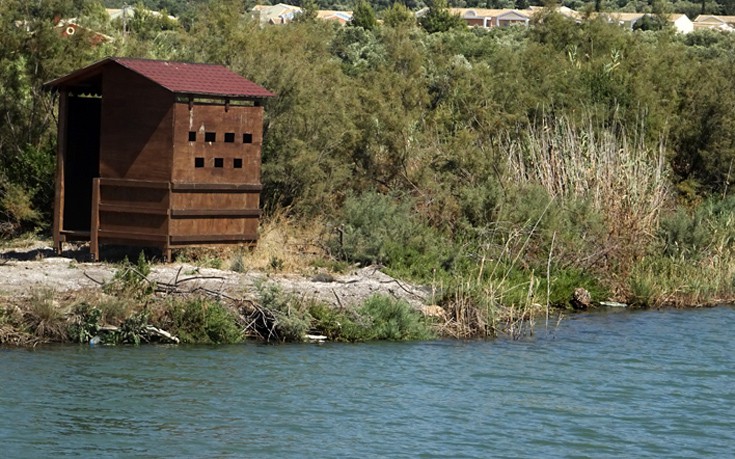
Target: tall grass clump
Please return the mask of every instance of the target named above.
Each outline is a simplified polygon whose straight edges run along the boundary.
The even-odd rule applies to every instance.
[[[735,197],[731,196],[723,199],[708,199],[692,210],[678,209],[662,217],[658,235],[658,243],[651,246],[648,256],[635,265],[629,277],[629,294],[632,301],[642,307],[672,305],[676,306],[714,304],[724,301],[731,301],[735,296],[735,224]]]
[[[520,136],[507,141],[504,147],[507,153],[508,179],[514,183],[532,183],[540,186],[553,198],[563,203],[584,202],[590,206],[590,211],[601,215],[608,230],[604,243],[604,259],[615,258],[617,265],[614,269],[625,270],[630,263],[643,255],[657,228],[660,215],[669,195],[669,174],[663,142],[653,146],[646,145],[643,125],[629,130],[620,124],[604,125],[590,120],[582,125],[575,125],[567,117],[553,118],[546,117],[535,127],[531,127]],[[584,221],[586,215],[580,215],[579,222]]]
[[[23,322],[28,331],[44,341],[50,341],[63,342],[67,340],[67,314],[65,309],[60,308],[54,298],[54,292],[51,290],[41,290],[33,292],[28,307],[24,312]]]

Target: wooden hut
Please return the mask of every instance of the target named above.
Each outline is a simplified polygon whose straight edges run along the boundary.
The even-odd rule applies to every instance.
[[[263,112],[262,101],[273,94],[222,66],[112,57],[103,60],[46,84],[47,89],[59,91],[58,146],[53,234],[55,251],[60,253],[64,241],[90,241],[90,252],[96,261],[99,257],[99,245],[106,244],[160,247],[169,261],[172,249],[193,245],[246,244],[256,241],[259,216],[260,176]]]

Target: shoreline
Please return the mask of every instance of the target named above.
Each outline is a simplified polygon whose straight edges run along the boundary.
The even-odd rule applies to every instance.
[[[354,267],[347,272],[337,273],[315,268],[308,273],[282,273],[244,269],[240,272],[183,262],[163,264],[140,260],[135,264],[126,261],[84,262],[89,250],[84,246],[77,246],[57,257],[45,243],[38,242],[25,246],[0,250],[0,346],[33,346],[41,344],[79,343],[138,344],[148,342],[206,344],[251,341],[267,342],[404,340],[411,339],[466,339],[506,337],[516,339],[534,335],[536,324],[549,320],[557,324],[564,316],[578,311],[534,304],[481,312],[476,306],[438,305],[435,289],[410,284],[383,273],[379,267]],[[605,302],[593,301],[589,312],[612,309],[639,310],[683,308],[676,300],[653,307],[638,307],[612,302],[613,308],[604,307]],[[687,308],[708,308],[730,303],[724,300]]]

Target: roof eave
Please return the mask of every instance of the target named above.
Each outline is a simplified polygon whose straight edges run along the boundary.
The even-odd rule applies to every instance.
[[[207,97],[223,99],[248,100],[265,99],[277,96],[275,94],[270,92],[266,95],[261,94],[257,95],[241,94],[229,94],[217,93],[182,91],[171,91],[168,87],[166,89],[178,96],[199,97]]]
[[[107,57],[88,66],[68,74],[47,82],[42,85],[42,88],[49,91],[65,87],[71,86],[70,82],[74,82],[82,79],[81,76],[91,76],[96,74],[98,70],[109,62],[114,60],[112,57]]]

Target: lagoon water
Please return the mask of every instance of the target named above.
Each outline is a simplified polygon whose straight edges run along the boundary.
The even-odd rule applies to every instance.
[[[537,335],[525,341],[390,343],[263,346],[254,344],[216,347],[172,346],[111,347],[55,346],[30,350],[0,349],[0,444],[2,457],[338,457],[450,457],[455,458],[540,457],[732,457],[735,451],[735,307],[720,307],[701,310],[598,313],[570,316],[554,328],[537,324]]]

